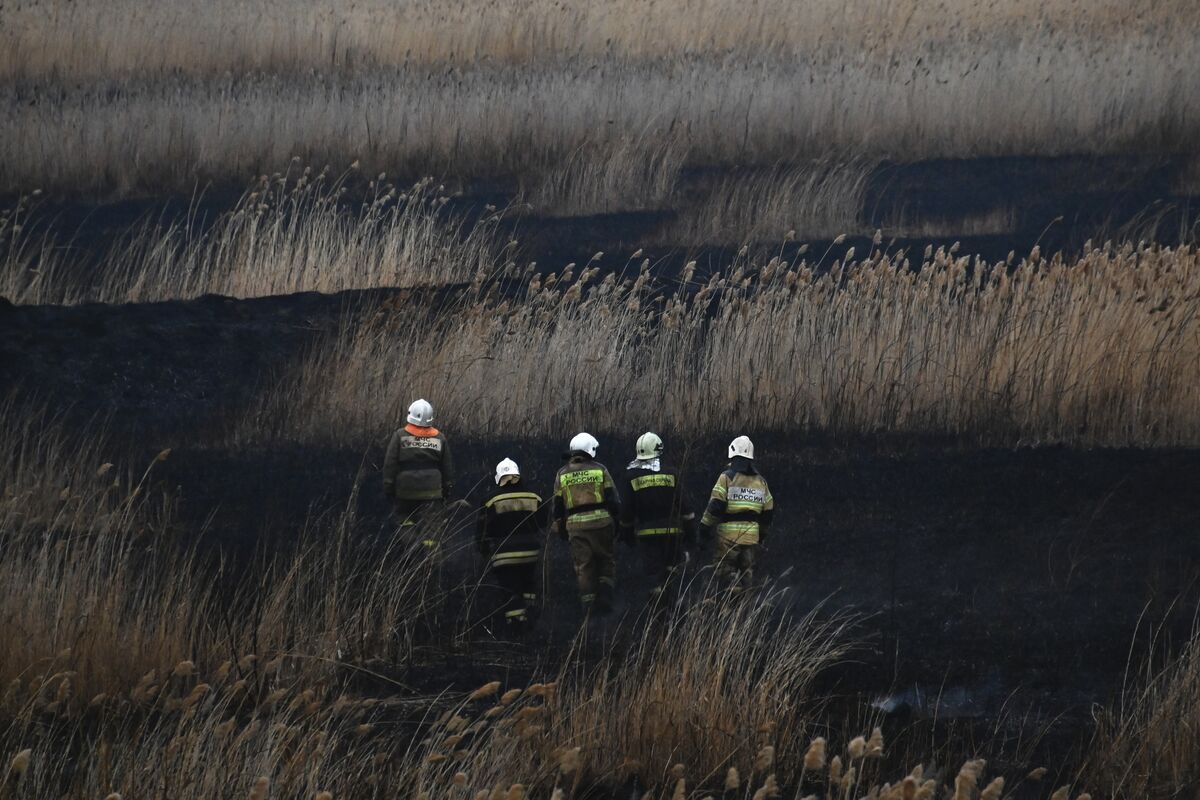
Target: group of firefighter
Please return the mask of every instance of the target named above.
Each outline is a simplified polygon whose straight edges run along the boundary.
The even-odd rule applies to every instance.
[[[599,441],[583,431],[571,439],[564,463],[555,476],[550,504],[526,483],[517,463],[508,457],[495,466],[494,484],[478,509],[476,541],[506,599],[500,612],[511,629],[521,631],[531,623],[538,607],[539,567],[545,532],[549,529],[568,542],[584,612],[599,615],[611,612],[616,576],[614,553],[616,540],[637,545],[646,571],[655,580],[655,595],[671,591],[687,547],[716,538],[714,566],[717,576],[736,592],[751,580],[758,548],[771,524],[775,504],[766,480],[755,467],[753,442],[746,436],[736,437],[728,447],[728,463],[716,480],[699,523],[685,503],[680,475],[664,458],[664,444],[657,434],[647,431],[636,440],[635,455],[617,481],[597,457]],[[452,492],[454,471],[448,439],[434,425],[434,411],[429,401],[417,400],[409,408],[406,425],[393,433],[386,452],[383,474],[384,490],[401,525],[416,531],[429,510],[443,505]]]

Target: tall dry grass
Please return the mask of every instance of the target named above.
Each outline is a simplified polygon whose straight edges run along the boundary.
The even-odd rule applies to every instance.
[[[495,213],[468,227],[444,210],[449,199],[443,188],[427,178],[407,188],[398,188],[382,179],[368,181],[368,197],[345,203],[346,181],[356,170],[338,176],[293,164],[287,173],[261,177],[234,208],[206,221],[193,212],[171,223],[145,222],[118,238],[94,261],[77,256],[70,247],[59,244],[51,231],[37,232],[36,213],[29,210],[24,199],[0,221],[0,294],[19,304],[51,304],[88,302],[143,302],[196,297],[206,294],[251,297],[311,291],[330,292],[386,286],[436,286],[465,281],[497,262],[501,252],[495,235]]]
[[[293,545],[265,558],[258,569],[232,575],[199,555],[196,540],[175,535],[169,499],[155,486],[154,469],[170,455],[165,450],[145,469],[126,470],[112,465],[112,442],[89,434],[73,434],[37,410],[10,402],[0,412],[3,491],[0,501],[0,625],[0,684],[67,714],[101,695],[116,698],[152,683],[165,689],[169,674],[181,660],[203,669],[245,672],[261,659],[275,674],[314,681],[336,676],[342,667],[376,661],[396,667],[410,662],[415,635],[445,600],[433,556],[421,545],[376,530],[374,540],[353,513],[354,496],[344,509],[312,519],[308,527],[285,538]]]
[[[780,241],[785,236],[803,241],[830,240],[844,233],[869,233],[863,222],[866,189],[874,164],[854,159],[822,159],[797,165],[755,170],[723,177],[704,189],[700,200],[682,208],[677,219],[655,235],[666,244],[709,245],[734,245]]]
[[[1192,20],[1190,5],[1178,2],[1095,0],[1083,8],[1069,0],[1019,0],[1002,4],[952,2],[935,6],[911,0],[842,3],[818,0],[798,8],[784,0],[676,0],[646,4],[625,0],[568,4],[531,0],[502,4],[473,0],[419,0],[401,5],[373,0],[348,5],[330,0],[267,0],[248,6],[236,0],[170,0],[150,6],[131,0],[27,0],[4,8],[5,27],[0,28],[0,78],[21,82],[52,76],[75,80],[167,72],[196,74],[247,71],[331,70],[430,62],[470,63],[480,61],[515,63],[577,55],[652,58],[666,55],[747,51],[804,58],[835,51],[853,55],[866,43],[886,51],[905,51],[917,40],[941,44],[973,33],[979,41],[1006,40],[1034,29],[1077,33],[1105,40],[1119,39],[1130,32],[1163,33],[1172,26]]]
[[[528,277],[521,292],[499,296],[483,282],[446,311],[384,310],[365,324],[352,324],[275,385],[239,431],[239,436],[368,441],[393,428],[411,397],[430,397],[447,429],[470,435],[565,436],[576,429],[624,430],[632,407],[648,427],[694,435],[741,429],[783,433],[801,432],[946,434],[992,443],[1070,442],[1094,445],[1168,445],[1200,442],[1200,254],[1195,249],[1124,245],[1089,248],[1079,259],[1045,258],[1036,251],[1025,259],[989,264],[941,248],[912,263],[905,254],[874,252],[829,264],[805,255],[792,262],[744,249],[729,270],[697,285],[690,265],[676,287],[659,294],[649,264],[601,273],[594,262],[558,275]]]
[[[602,147],[584,146],[571,153],[533,180],[524,197],[534,208],[549,216],[570,216],[660,209],[673,201],[686,153],[671,137],[656,142],[645,136],[630,136]]]
[[[1200,121],[1197,8],[1187,1],[1091,4],[1086,11],[1070,0],[1009,3],[995,9],[957,0],[934,8],[911,0],[806,3],[800,7],[774,0],[745,4],[725,0],[557,5],[541,0],[517,4],[427,2],[395,7],[373,2],[351,8],[317,2],[225,7],[225,14],[186,0],[155,4],[44,1],[8,8],[0,108],[0,192],[46,190],[111,194],[193,188],[197,181],[236,181],[279,168],[293,158],[342,164],[361,158],[365,168],[417,175],[506,176],[566,168],[573,153],[610,153],[633,131],[658,143],[675,135],[692,165],[773,164],[781,160],[851,154],[900,159],[1193,150]]]
[[[801,774],[808,732],[821,708],[811,689],[815,678],[847,655],[849,618],[791,615],[774,607],[783,597],[768,595],[744,603],[723,590],[698,586],[695,598],[662,610],[660,618],[643,620],[632,643],[612,651],[593,664],[569,661],[549,688],[529,692],[545,701],[535,708],[504,702],[490,712],[496,720],[453,748],[461,748],[475,786],[484,787],[520,780],[530,789],[548,793],[557,786],[574,794],[634,777],[647,787],[672,785],[672,767],[685,763],[693,779],[707,786],[718,784],[732,766],[750,777],[764,748],[770,748],[772,760],[768,770],[791,782]],[[450,783],[456,767],[441,736],[434,732],[425,748],[425,767],[415,776],[418,787],[431,792]]]
[[[1117,798],[1173,798],[1186,796],[1200,785],[1200,640],[1193,638],[1179,655],[1159,671],[1149,670],[1124,692],[1118,703],[1098,714],[1098,729],[1084,771],[1092,773],[1092,783],[1105,789],[1105,796]]]

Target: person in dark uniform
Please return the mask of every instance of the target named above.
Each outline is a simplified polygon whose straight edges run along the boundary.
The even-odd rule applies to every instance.
[[[512,633],[522,634],[535,620],[539,602],[539,567],[545,531],[548,520],[548,508],[540,496],[525,487],[517,464],[507,457],[496,466],[495,485],[479,509],[476,539],[480,552],[488,558],[489,570],[506,594],[501,610],[505,624]]]
[[[695,514],[688,510],[683,498],[681,481],[678,471],[666,463],[662,456],[664,449],[661,437],[648,431],[636,440],[636,459],[628,465],[622,477],[621,534],[623,540],[636,546],[646,574],[653,579],[652,599],[659,597],[669,587],[684,553],[684,546],[695,540]]]
[[[433,508],[443,507],[453,488],[453,464],[449,444],[444,434],[432,426],[434,415],[431,403],[421,399],[413,402],[408,411],[407,424],[392,435],[385,457],[383,472],[383,490],[402,526],[410,529],[419,525],[425,515]],[[437,543],[426,539],[426,546],[434,547]]]

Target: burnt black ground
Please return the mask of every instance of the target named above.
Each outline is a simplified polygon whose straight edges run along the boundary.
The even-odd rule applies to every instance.
[[[785,590],[779,604],[804,613],[815,606],[858,613],[856,655],[823,683],[840,714],[860,720],[872,700],[889,719],[889,739],[906,729],[916,762],[937,742],[965,733],[996,761],[1019,750],[1037,762],[1059,764],[1090,734],[1092,705],[1112,701],[1130,666],[1169,652],[1191,633],[1200,595],[1200,449],[1120,450],[1060,447],[982,448],[961,441],[897,437],[816,438],[750,430],[780,505],[779,523],[766,547],[763,575]],[[103,425],[118,448],[113,458],[136,467],[169,446],[174,453],[155,473],[160,486],[176,496],[184,534],[202,537],[203,546],[241,558],[292,543],[309,515],[344,507],[359,474],[364,480],[357,502],[366,535],[389,536],[378,479],[385,429],[371,443],[240,446],[225,445],[227,431],[274,377],[337,327],[344,314],[398,294],[381,290],[240,300],[218,297],[150,304],[15,308],[0,300],[0,390],[63,411],[76,427]],[[872,223],[900,209],[938,220],[1017,204],[1017,231],[963,241],[965,251],[1000,260],[1010,250],[1078,248],[1086,238],[1117,232],[1147,208],[1175,207],[1162,217],[1171,226],[1188,215],[1188,199],[1170,197],[1171,159],[1029,159],[886,166],[876,174],[864,220]],[[552,541],[547,566],[550,598],[537,634],[519,645],[482,634],[467,652],[447,652],[404,679],[430,692],[501,677],[518,679],[557,659],[581,623],[564,544]],[[520,219],[514,223],[526,256],[547,272],[605,250],[604,265],[616,269],[673,213],[668,211],[572,219]],[[460,494],[476,501],[495,461],[511,455],[543,489],[558,465],[562,431],[534,441],[473,441],[451,432],[461,466]],[[147,214],[187,213],[188,203],[176,200],[173,213],[158,200],[50,207],[81,252],[95,251]],[[698,506],[723,460],[725,437],[671,437],[669,453],[684,453],[689,493]],[[705,269],[729,262],[731,250],[646,248],[664,278],[692,257]],[[632,551],[620,549],[621,615],[637,615],[648,587]],[[632,417],[627,430],[600,431],[603,459],[614,469],[626,463],[642,424]],[[505,204],[509,189],[497,187],[456,200],[451,208],[471,215],[485,202]],[[452,557],[447,580],[471,580],[480,567],[467,549]],[[456,288],[406,293],[414,306],[434,307]],[[206,194],[208,212],[230,206],[238,192]]]
[[[836,696],[880,700],[895,719],[959,718],[1007,731],[1010,719],[1049,733],[1045,747],[1060,751],[1087,735],[1091,704],[1108,702],[1118,692],[1128,665],[1142,662],[1155,632],[1160,655],[1189,634],[1200,598],[1200,450],[1077,449],[1068,447],[983,448],[952,441],[886,437],[813,439],[751,430],[780,507],[779,523],[766,547],[763,574],[787,589],[782,603],[803,612],[817,605],[863,614],[855,658],[830,677],[827,689]],[[338,296],[304,295],[243,301],[221,298],[129,306],[0,308],[0,384],[65,411],[77,425],[103,420],[128,463],[148,462],[163,446],[175,448],[158,478],[178,499],[183,526],[211,547],[242,555],[289,543],[311,513],[345,506],[357,474],[364,476],[358,511],[383,529],[386,513],[377,478],[385,431],[358,446],[285,444],[251,447],[223,446],[221,435],[273,376],[336,325],[344,312],[387,293],[349,293]],[[550,544],[548,609],[538,634],[523,645],[490,644],[491,661],[506,660],[517,675],[550,660],[570,640],[580,621],[564,544]],[[516,457],[535,486],[545,487],[559,463],[561,442],[550,436],[538,441],[472,441],[451,432],[461,466],[460,494],[475,502],[499,458]],[[724,438],[685,440],[668,438],[672,452],[690,454],[685,467],[690,495],[698,506],[723,462]],[[621,550],[622,613],[637,614],[647,588],[634,552]],[[478,653],[472,659],[448,662],[414,679],[431,689],[478,679]],[[603,459],[615,469],[627,462],[641,425],[632,417],[628,430],[600,431]],[[450,580],[468,579],[479,566],[466,551],[451,560]]]

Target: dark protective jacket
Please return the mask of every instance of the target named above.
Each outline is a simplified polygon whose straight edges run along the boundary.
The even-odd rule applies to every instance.
[[[660,459],[636,460],[627,466],[621,481],[621,526],[624,533],[641,537],[679,535],[693,536],[695,515],[689,511],[684,501],[682,482],[677,470]]]
[[[574,531],[595,530],[611,525],[615,526],[620,514],[620,503],[614,482],[606,467],[584,452],[573,452],[568,461],[556,474],[554,486],[554,521],[560,534],[569,534]]]
[[[476,540],[482,552],[493,555],[494,563],[523,563],[536,560],[543,543],[543,532],[548,525],[549,509],[540,496],[528,490],[522,480],[494,487],[485,499],[478,513]]]
[[[453,487],[453,464],[449,445],[444,435],[435,428],[417,426],[409,424],[394,433],[388,445],[383,468],[383,484],[385,496],[393,500],[419,501],[444,499],[449,496]]]
[[[731,544],[742,545],[758,545],[764,537],[773,519],[774,501],[766,480],[756,470],[752,460],[742,457],[735,457],[725,471],[721,473],[714,486],[701,524],[705,531],[715,527],[719,536]]]

